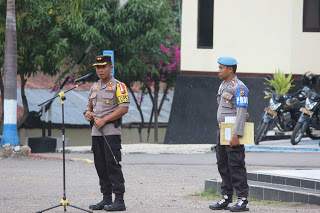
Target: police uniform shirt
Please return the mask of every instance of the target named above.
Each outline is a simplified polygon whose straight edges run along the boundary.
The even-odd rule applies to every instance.
[[[225,121],[225,117],[229,117],[236,116],[236,120],[233,134],[241,136],[243,135],[244,127],[246,120],[246,116],[248,104],[248,90],[244,83],[235,76],[230,82],[223,81],[220,86],[217,96],[218,109],[217,112],[217,118],[218,124]]]
[[[88,102],[87,107],[91,108],[96,117],[103,118],[108,115],[115,111],[119,107],[129,107],[130,102],[127,89],[125,84],[118,81],[113,76],[106,84],[102,84],[100,80],[95,83],[91,88],[88,98]],[[115,128],[113,122],[105,124],[102,128],[104,135],[121,135],[121,126]],[[101,136],[100,132],[93,124],[92,131],[92,136]]]

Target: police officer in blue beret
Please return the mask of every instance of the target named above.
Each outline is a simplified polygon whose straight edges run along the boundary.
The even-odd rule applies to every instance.
[[[233,212],[247,211],[250,209],[247,207],[248,201],[247,199],[248,193],[247,174],[245,164],[245,150],[244,145],[240,145],[239,139],[238,137],[243,135],[244,127],[246,121],[248,102],[248,90],[245,84],[236,77],[237,62],[235,58],[231,57],[220,57],[218,60],[219,66],[219,70],[218,72],[219,76],[223,81],[220,86],[218,91],[217,98],[218,107],[217,114],[217,120],[219,127],[221,122],[225,122],[225,117],[236,117],[234,130],[229,145],[220,145],[220,127],[217,132],[217,138],[216,153],[218,169],[222,179],[221,188],[222,199],[215,204],[209,206],[210,209],[215,210],[229,209]],[[235,204],[230,207],[228,206],[232,201],[232,197],[234,189],[238,198]]]

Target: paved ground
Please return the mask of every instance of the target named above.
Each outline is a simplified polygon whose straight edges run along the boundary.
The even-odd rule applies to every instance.
[[[130,143],[122,144],[123,152],[128,154],[139,153],[155,154],[174,153],[186,154],[195,153],[207,153],[211,151],[212,144],[165,144],[143,143],[136,143],[134,144]],[[316,152],[320,153],[319,140],[312,140],[308,138],[303,138],[301,142],[297,145],[292,145],[289,139],[283,140],[264,141],[259,144],[261,145],[246,145],[246,151],[249,152],[295,152],[293,153],[302,152]],[[92,146],[70,146],[65,149],[71,152],[90,152]]]
[[[137,213],[152,212],[158,213],[195,212],[212,212],[207,206],[215,201],[201,198],[200,196],[192,196],[192,194],[199,193],[204,189],[204,179],[219,177],[215,163],[215,153],[205,153],[203,154],[130,154],[123,155],[123,169],[126,181],[126,191],[125,200],[128,208],[127,212]],[[0,212],[9,213],[13,212],[24,213],[35,212],[59,204],[63,196],[62,165],[62,160],[35,158],[30,157],[19,159],[0,159]],[[86,161],[68,161],[66,163],[66,174],[67,196],[70,204],[85,208],[93,202],[100,200],[101,196],[99,192],[97,175],[93,164]],[[320,212],[320,206],[291,203],[271,205],[264,202],[251,202],[251,212]],[[272,158],[273,153],[248,153],[248,171],[265,170],[279,170],[278,166],[271,166],[271,161],[266,164],[261,161],[255,161],[257,155],[266,160]],[[66,157],[75,157],[92,159],[92,154],[84,154],[70,153]],[[66,212],[84,212],[68,206]],[[47,212],[63,212],[62,206]],[[48,156],[63,155],[60,153],[44,153]],[[295,169],[296,167],[281,166],[282,169]],[[294,153],[282,153],[291,155],[287,158],[294,158]],[[229,211],[216,211],[220,213]]]

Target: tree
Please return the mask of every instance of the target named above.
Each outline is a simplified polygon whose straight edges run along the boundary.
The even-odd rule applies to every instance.
[[[180,72],[180,47],[173,45],[177,42],[169,35],[165,43],[160,45],[159,55],[151,55],[147,55],[146,57],[142,57],[142,61],[146,66],[144,77],[142,81],[144,85],[143,84],[143,89],[148,91],[150,97],[153,102],[153,109],[151,114],[150,123],[154,114],[154,125],[155,123],[154,132],[155,130],[154,139],[156,141],[158,141],[158,117],[159,115],[169,89],[173,88],[175,85],[176,79]],[[165,84],[162,99],[159,106],[158,100],[160,89],[160,84],[161,82]],[[154,90],[153,95],[151,91],[151,86],[153,86]]]
[[[23,117],[19,121],[17,126],[19,127],[27,117],[29,113],[28,103],[25,95],[24,88],[27,81],[27,78],[40,72],[51,75],[56,75],[63,67],[66,71],[70,66],[67,65],[75,60],[75,59],[69,55],[71,48],[68,41],[72,37],[67,33],[70,31],[65,31],[61,23],[62,15],[65,12],[72,15],[75,20],[78,16],[82,1],[70,1],[60,2],[59,7],[56,5],[56,1],[50,0],[46,1],[36,0],[22,0],[17,2],[16,8],[17,12],[17,32],[18,48],[17,52],[18,56],[18,68],[17,72],[20,76],[21,80],[21,94],[24,111]],[[0,13],[0,38],[3,38],[3,22],[2,13]],[[4,5],[4,0],[0,0],[0,6]],[[0,43],[0,53],[4,50],[3,49]],[[0,67],[2,67],[1,64],[2,58],[0,54]],[[0,81],[0,88],[2,84],[2,78]],[[53,7],[57,11],[53,12]]]
[[[16,28],[15,5],[15,0],[8,0],[7,3],[6,26],[5,43],[5,49],[4,72],[4,102],[3,106],[4,116],[4,126],[3,135],[0,144],[1,145],[8,143],[13,146],[17,146],[19,142],[17,131],[17,41]]]
[[[118,35],[124,38],[123,43],[120,47],[124,46],[127,49],[121,49],[120,53],[124,52],[124,58],[117,69],[122,71],[118,73],[119,79],[123,80],[125,83],[131,85],[135,82],[143,82],[142,86],[140,89],[143,94],[147,91],[153,103],[153,112],[155,115],[155,135],[154,140],[158,142],[157,127],[157,120],[164,100],[165,100],[168,89],[172,88],[169,84],[167,85],[159,109],[158,105],[159,83],[161,82],[161,71],[157,68],[158,66],[157,61],[161,58],[165,64],[168,64],[169,56],[165,56],[167,53],[162,52],[159,46],[167,43],[166,39],[169,34],[175,37],[177,43],[180,43],[180,38],[176,21],[178,16],[172,10],[167,1],[153,1],[143,2],[142,4],[136,5],[136,1],[128,3],[128,14],[124,13],[120,14],[120,17],[125,17],[129,16],[131,20],[141,20],[141,25],[138,23],[129,27],[129,21],[122,23],[121,21],[117,23]],[[141,105],[135,97],[132,91],[131,91],[141,116],[140,134],[144,122]],[[149,78],[153,80],[154,84],[150,85],[145,75],[149,75]],[[154,98],[151,91],[151,90],[152,85],[154,88]],[[133,50],[131,54],[129,51],[131,46]],[[141,32],[138,35],[135,31]],[[122,20],[127,20],[124,18],[119,18]],[[173,42],[170,38],[170,42],[173,43]],[[150,119],[149,123],[153,121]]]
[[[78,73],[80,75],[88,72],[91,66],[92,60],[95,55],[101,54],[103,49],[113,49],[115,52],[115,62],[116,78],[124,82],[129,86],[138,81],[144,78],[146,68],[140,57],[150,54],[156,58],[161,52],[159,48],[165,41],[168,34],[173,35],[172,31],[176,31],[175,23],[173,23],[173,17],[170,6],[166,0],[130,0],[124,9],[117,11],[118,0],[98,1],[99,0],[63,1],[20,0],[17,4],[18,51],[18,72],[22,77],[27,76],[34,75],[38,72],[42,72],[53,75],[63,71],[61,78],[70,71],[71,67],[70,65],[75,62],[91,42],[96,45],[80,67]],[[2,26],[0,25],[0,39],[1,35]],[[0,7],[2,2],[5,0],[0,0]],[[1,25],[1,12],[0,14],[0,23]]]
[[[84,6],[84,12],[77,24],[72,29],[73,37],[81,38],[84,41],[78,43],[87,43],[91,40],[97,47],[95,51],[101,54],[103,49],[113,49],[115,52],[115,77],[128,85],[141,116],[141,128],[143,125],[144,121],[142,112],[137,99],[130,87],[136,82],[141,82],[145,78],[145,74],[148,70],[146,66],[141,60],[142,56],[152,55],[153,59],[163,58],[164,53],[160,49],[160,45],[166,43],[166,39],[169,34],[180,40],[177,23],[178,16],[172,12],[168,1],[158,0],[130,0],[127,6],[122,10],[117,11],[115,8],[117,4],[117,0],[103,1],[90,0]],[[63,26],[71,26],[72,20],[70,16],[66,16],[63,20]],[[154,73],[160,73],[156,69]],[[159,90],[157,88],[156,96]],[[142,90],[144,93],[144,85]],[[153,69],[156,66],[152,65]]]

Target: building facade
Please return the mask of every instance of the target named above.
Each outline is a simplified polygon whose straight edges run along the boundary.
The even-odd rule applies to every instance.
[[[183,1],[182,11],[181,58],[181,74],[178,79],[166,136],[165,143],[215,143],[216,129],[216,113],[217,105],[215,96],[221,81],[217,74],[218,67],[217,60],[220,56],[231,56],[236,58],[238,62],[237,76],[249,87],[249,110],[250,117],[249,121],[254,122],[256,127],[259,122],[263,113],[263,109],[268,105],[268,100],[263,98],[264,84],[264,79],[267,74],[271,74],[279,69],[287,74],[292,73],[297,90],[302,85],[299,80],[304,72],[310,71],[318,75],[320,74],[320,0],[263,0],[259,1],[253,0],[190,0]]]

